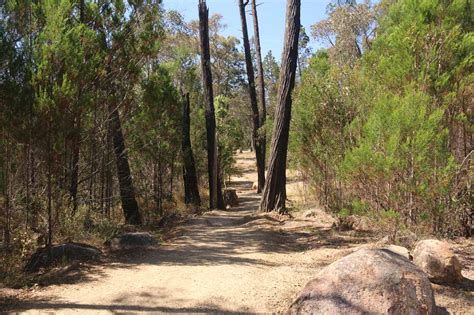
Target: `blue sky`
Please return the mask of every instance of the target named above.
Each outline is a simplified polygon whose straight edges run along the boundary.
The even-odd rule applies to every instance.
[[[265,56],[270,49],[274,56],[279,60],[282,52],[285,23],[286,0],[257,0],[258,5],[257,10],[259,19],[262,54]],[[223,22],[228,26],[223,32],[224,35],[232,35],[240,39],[242,38],[240,19],[237,0],[207,0],[210,14],[219,13],[223,16]],[[301,9],[301,22],[305,29],[310,36],[310,26],[326,17],[326,7],[330,0],[302,0]],[[198,18],[197,0],[163,0],[165,9],[173,9],[181,12],[187,21],[194,20]],[[252,17],[248,12],[247,17],[247,21],[250,38],[253,33]],[[312,39],[310,43],[313,48],[321,47],[321,44]],[[250,3],[247,7],[249,13],[250,9]]]

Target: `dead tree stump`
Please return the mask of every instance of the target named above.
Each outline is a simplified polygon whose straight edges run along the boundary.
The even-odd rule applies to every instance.
[[[226,207],[231,207],[236,206],[239,204],[238,199],[238,197],[235,189],[233,189],[227,188],[229,189],[224,189],[224,200]]]

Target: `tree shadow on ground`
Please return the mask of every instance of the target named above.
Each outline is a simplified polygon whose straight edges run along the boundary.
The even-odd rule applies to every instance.
[[[142,264],[169,266],[214,266],[218,265],[263,266],[281,266],[269,257],[273,254],[287,254],[304,251],[310,249],[329,248],[338,249],[349,248],[368,241],[369,237],[355,236],[326,227],[313,227],[310,221],[308,227],[297,227],[293,229],[285,226],[283,221],[266,214],[255,215],[259,199],[258,195],[250,193],[241,196],[239,206],[234,208],[230,211],[212,211],[190,219],[184,224],[176,228],[175,236],[159,246],[146,250],[121,252],[108,255],[103,263],[107,269],[138,268]],[[94,281],[106,276],[101,265],[82,267],[54,278],[42,281],[41,285],[60,284],[71,284],[81,282]]]
[[[129,314],[135,312],[152,312],[175,313],[208,313],[231,314],[239,314],[236,312],[223,309],[216,306],[201,306],[178,308],[162,306],[150,306],[119,304],[107,304],[103,305],[93,304],[69,303],[50,302],[24,302],[20,307],[21,310],[35,309],[36,310],[47,310],[62,311],[69,310],[98,311],[108,311],[117,314]]]
[[[259,196],[253,193],[241,194],[239,206],[233,208],[229,211],[210,211],[201,216],[191,218],[187,222],[176,229],[174,237],[157,247],[147,250],[122,252],[111,255],[107,267],[116,269],[137,267],[144,264],[170,266],[204,266],[231,265],[280,266],[268,256],[275,254],[287,254],[304,251],[310,249],[328,248],[337,249],[349,248],[370,240],[371,236],[362,237],[358,235],[337,231],[328,227],[316,227],[308,220],[298,220],[303,222],[308,221],[308,227],[287,228],[280,220],[269,215],[255,214],[258,207]],[[88,277],[80,274],[67,278],[67,284],[75,281],[88,281],[92,273],[100,274],[100,268],[92,268],[87,271]]]
[[[239,176],[247,174],[254,174],[255,172],[255,168],[251,167],[242,167],[244,168],[240,168],[237,172],[232,175],[235,176]]]
[[[248,195],[240,196],[238,200],[239,204],[236,206],[232,208],[232,211],[240,212],[241,211],[249,211],[254,212],[254,213],[258,211],[260,199],[260,196],[255,194],[256,195]]]
[[[200,218],[191,225],[182,236],[173,239],[171,245],[164,245],[151,252],[131,253],[118,257],[119,267],[142,264],[199,266],[200,265],[249,265],[278,266],[273,261],[265,259],[265,254],[288,254],[322,247],[338,249],[349,248],[368,241],[372,236],[361,237],[349,233],[339,232],[327,227],[308,228],[304,231],[285,230],[281,221],[263,216],[255,217],[243,217],[230,213],[227,217],[221,215],[213,217],[207,216]],[[259,254],[257,258],[251,254]]]
[[[0,296],[0,313],[17,313],[33,309],[39,313],[62,312],[72,311],[79,312],[90,312],[94,313],[106,311],[116,314],[128,314],[138,312],[189,313],[210,313],[235,314],[235,311],[228,310],[211,302],[204,302],[188,307],[181,307],[157,306],[152,302],[151,305],[145,306],[145,302],[165,300],[169,300],[170,296],[164,294],[164,288],[160,288],[157,292],[149,292],[145,291],[141,292],[125,293],[120,295],[109,303],[105,304],[94,304],[71,302],[64,302],[60,300],[55,296],[45,296],[41,297],[33,296],[29,293],[23,294],[20,296],[8,295]],[[175,305],[184,304],[185,299],[178,296],[171,298]],[[246,313],[251,310],[244,309],[242,311]],[[139,302],[144,300],[144,304]]]
[[[56,267],[43,273],[39,273],[31,277],[31,282],[42,286],[46,286],[64,284],[73,284],[81,282],[85,282],[94,281],[98,277],[104,276],[103,272],[98,266],[107,264],[108,260],[100,260],[100,261],[88,263],[83,263],[75,262],[69,265]]]
[[[26,301],[16,300],[18,301],[10,301],[9,304],[0,304],[0,310],[5,312],[13,310],[16,312],[33,309],[39,312],[48,312],[52,311],[57,312],[73,311],[80,312],[92,312],[94,313],[104,311],[111,312],[115,314],[128,314],[136,312],[151,312],[174,313],[204,313],[235,314],[236,312],[221,307],[213,303],[201,303],[188,307],[179,307],[159,306],[151,305],[147,306],[136,302],[136,300],[151,301],[156,301],[163,300],[169,296],[163,294],[146,292],[135,293],[123,294],[118,298],[107,304],[97,304],[79,303],[63,302],[59,301],[54,297],[40,298],[42,299],[31,298]],[[181,299],[174,299],[174,302],[178,305],[185,302]],[[129,300],[135,300],[134,304]]]
[[[353,237],[327,227],[315,227],[314,223],[308,222],[309,227],[298,227],[292,229],[285,226],[283,221],[268,214],[257,214],[260,196],[250,191],[239,194],[239,205],[227,211],[216,210],[205,213],[201,216],[193,217],[174,229],[172,236],[159,246],[148,250],[132,251],[109,254],[105,259],[105,267],[109,269],[134,268],[144,264],[170,266],[205,266],[230,265],[279,266],[276,262],[269,257],[273,254],[287,254],[325,247],[330,248],[347,248],[367,241],[367,238]],[[73,283],[91,281],[106,276],[101,265],[79,269],[52,280],[43,281],[42,285]],[[250,181],[233,181],[233,187],[251,185]]]
[[[235,181],[226,182],[226,186],[229,188],[232,188],[246,190],[251,190],[253,185],[253,182],[251,181],[247,181],[243,180],[237,181],[233,180]]]

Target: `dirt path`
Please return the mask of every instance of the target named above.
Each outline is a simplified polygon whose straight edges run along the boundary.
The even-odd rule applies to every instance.
[[[321,211],[316,211],[318,217],[314,218],[281,221],[279,217],[254,215],[260,197],[251,189],[255,176],[253,169],[253,157],[249,152],[239,155],[238,166],[242,171],[241,175],[232,179],[232,186],[238,190],[240,205],[228,211],[214,211],[190,220],[178,230],[177,236],[155,250],[148,251],[99,266],[92,266],[79,279],[71,278],[70,284],[52,285],[29,294],[28,301],[18,306],[28,313],[58,312],[77,313],[184,312],[277,312],[286,310],[294,297],[321,267],[343,256],[363,243],[370,242],[369,238],[336,232],[331,228],[332,218]],[[298,192],[291,190],[290,197]]]

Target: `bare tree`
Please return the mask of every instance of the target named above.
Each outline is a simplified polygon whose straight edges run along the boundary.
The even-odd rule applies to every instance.
[[[263,168],[258,174],[258,190],[259,194],[263,190],[265,183],[265,168],[266,146],[266,135],[265,130],[260,129],[265,126],[266,115],[265,89],[263,63],[262,60],[259,29],[257,10],[256,0],[252,0],[252,11],[254,30],[254,36],[256,55],[257,77],[258,87],[259,111],[259,126],[260,130],[258,136],[258,145],[261,151],[260,155],[263,160]]]
[[[2,183],[0,185],[4,187],[2,191],[3,195],[3,208],[4,212],[5,220],[3,228],[3,241],[4,245],[8,247],[10,245],[11,233],[11,229],[10,225],[11,223],[10,196],[9,192],[10,162],[10,149],[9,144],[5,136],[4,137],[5,132],[2,132],[3,143],[0,142],[4,148],[3,156],[0,159],[2,163],[2,169],[0,173],[2,177]]]
[[[291,94],[294,87],[296,73],[298,52],[298,43],[300,28],[300,0],[288,0],[287,4],[285,36],[279,81],[279,87],[272,138],[269,164],[267,178],[260,206],[260,211],[269,211],[276,210],[284,213],[286,205],[286,170],[287,154],[292,101]]]
[[[128,157],[125,145],[118,108],[112,103],[109,106],[109,119],[113,145],[116,158],[116,163],[118,176],[120,195],[126,223],[138,225],[142,223],[142,219],[139,210],[137,200],[136,202],[134,187],[129,164]]]
[[[206,113],[207,146],[208,156],[209,197],[209,205],[211,209],[220,208],[224,208],[224,205],[219,177],[217,139],[215,113],[213,99],[212,77],[210,56],[209,39],[208,9],[205,0],[199,0],[199,25],[202,79],[204,94]]]
[[[255,84],[255,79],[253,66],[248,35],[245,8],[249,1],[239,0],[239,8],[241,20],[243,37],[243,43],[245,55],[245,59],[248,81],[249,94],[250,98],[250,103],[253,115],[252,119],[253,125],[252,136],[252,140],[255,151],[257,165],[258,181],[258,186],[257,191],[261,193],[265,182],[265,152],[264,147],[261,146],[261,141],[259,141],[260,115],[258,105]]]
[[[73,124],[72,139],[71,144],[72,154],[70,170],[70,184],[69,191],[73,209],[73,213],[76,213],[78,206],[78,201],[77,197],[78,189],[79,165],[80,150],[81,138],[81,111],[76,109],[73,114],[74,114]],[[79,0],[79,9],[80,23],[85,24],[85,0]],[[78,91],[78,99],[82,98],[81,97],[82,91],[82,81]],[[83,60],[83,64],[87,61]]]
[[[191,145],[190,134],[190,104],[189,93],[186,93],[183,97],[183,118],[182,151],[184,164],[183,167],[183,177],[185,192],[185,203],[191,205],[196,208],[201,205],[201,201],[199,193],[196,172],[195,162],[193,153]]]
[[[47,196],[48,204],[47,202],[48,216],[48,236],[47,240],[48,254],[51,258],[51,249],[53,236],[52,211],[52,155],[51,130],[51,119],[48,119],[47,144]]]

